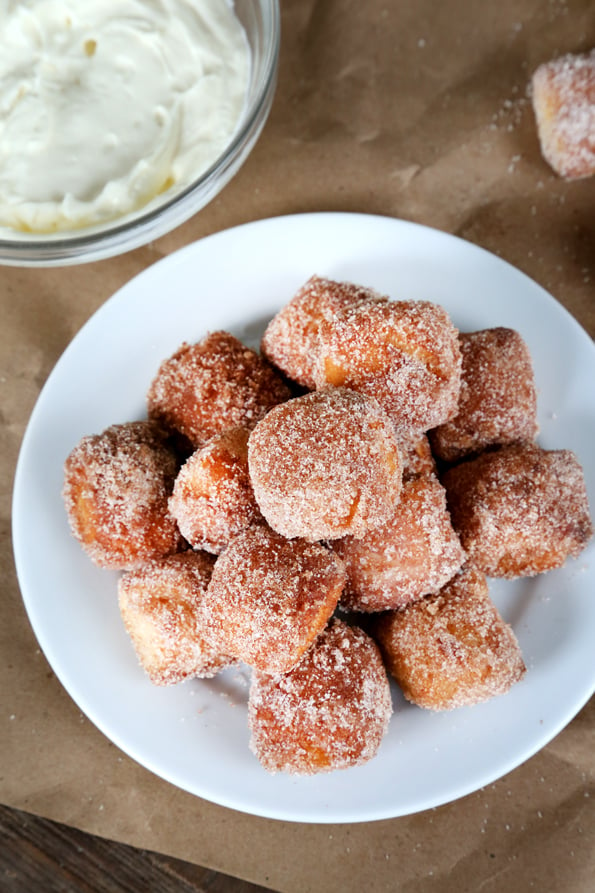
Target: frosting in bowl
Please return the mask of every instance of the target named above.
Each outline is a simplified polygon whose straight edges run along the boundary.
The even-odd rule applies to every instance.
[[[0,225],[13,231],[42,233],[66,231],[103,223],[136,212],[168,189],[185,187],[210,167],[229,144],[242,113],[250,71],[250,53],[245,33],[227,0],[46,0],[0,0]]]

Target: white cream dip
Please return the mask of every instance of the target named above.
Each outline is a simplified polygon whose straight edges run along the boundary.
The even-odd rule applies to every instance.
[[[228,0],[0,0],[0,226],[33,233],[64,231],[106,222],[138,210],[168,188],[185,186],[214,163],[232,136],[243,107],[250,70],[250,52],[244,32]]]

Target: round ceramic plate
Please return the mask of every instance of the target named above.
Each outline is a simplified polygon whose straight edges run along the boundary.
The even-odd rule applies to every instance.
[[[594,544],[561,570],[523,581],[492,583],[492,597],[518,636],[529,672],[507,695],[478,706],[437,714],[408,705],[394,687],[394,714],[378,755],[364,766],[313,777],[268,775],[250,751],[247,722],[248,670],[229,670],[211,681],[193,680],[167,689],[152,686],[138,665],[118,613],[117,574],[96,568],[70,535],[61,496],[63,461],[82,435],[99,432],[111,424],[144,417],[144,396],[160,362],[185,341],[199,340],[206,332],[224,328],[255,347],[268,320],[312,274],[365,284],[397,299],[426,299],[442,304],[462,331],[502,325],[519,330],[531,349],[539,395],[540,442],[546,448],[573,448],[584,466],[591,502],[595,506],[595,352],[591,339],[558,303],[525,275],[487,252],[454,237],[407,222],[373,216],[325,213],[291,216],[252,223],[206,238],[158,262],[126,285],[93,316],[65,351],[41,393],[23,442],[15,482],[13,522],[15,556],[23,597],[34,631],[51,666],[78,706],[116,745],[147,768],[181,788],[222,805],[261,816],[308,822],[351,822],[396,817],[439,805],[474,791],[512,770],[551,740],[577,713],[594,689],[595,589]]]

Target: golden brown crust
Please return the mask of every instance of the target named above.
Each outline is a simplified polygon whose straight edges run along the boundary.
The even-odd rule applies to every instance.
[[[286,672],[294,666],[324,627],[337,606],[345,581],[345,569],[340,559],[322,545],[308,543],[301,539],[287,540],[264,525],[255,525],[237,535],[217,559],[204,601],[214,639],[220,650],[264,672]]]
[[[406,698],[419,706],[435,710],[446,710],[475,704],[505,693],[525,674],[525,668],[519,645],[510,626],[503,621],[489,597],[485,575],[469,564],[438,594],[417,601],[399,610],[385,614],[378,621],[374,633],[380,645],[387,668],[399,684]]]
[[[593,532],[582,468],[573,453],[567,450],[547,451],[535,445],[514,444],[480,456],[450,469],[442,477],[454,526],[470,559],[489,576],[510,578],[533,575],[562,566],[568,557],[577,557],[585,547]]]
[[[518,332],[504,327],[498,327],[459,335],[462,359],[461,386],[457,414],[454,418],[430,432],[430,439],[434,453],[444,461],[453,462],[465,456],[478,453],[489,447],[524,441],[533,441],[537,434],[537,400],[531,359],[528,348]]]
[[[263,515],[272,528],[287,537],[302,537],[310,541],[335,538],[349,534],[359,537],[388,518],[399,496],[401,485],[401,470],[399,450],[390,421],[375,401],[344,388],[331,388],[297,398],[273,409],[252,431],[249,441],[249,469],[256,499]]]
[[[417,436],[411,439],[406,439],[399,442],[403,471],[403,480],[405,481],[420,477],[430,477],[436,475],[437,471],[436,461],[433,454],[428,436],[424,433],[421,437]]]
[[[466,556],[454,531],[446,505],[446,493],[436,478],[421,476],[404,483],[400,500],[394,513],[387,523],[367,534],[360,541],[350,537],[333,542],[333,547],[347,565],[347,583],[340,604],[349,610],[371,612],[393,609],[441,589],[461,567]]]
[[[149,562],[141,568],[124,574],[119,583],[119,605],[122,618],[141,665],[153,683],[157,685],[167,685],[177,683],[191,677],[211,677],[232,661],[217,652],[210,643],[205,617],[201,612],[201,606],[213,565],[213,559],[205,553],[186,552]]]
[[[212,438],[188,459],[178,474],[169,503],[169,508],[186,540],[195,548],[219,554],[235,535],[261,518],[249,477],[247,451],[249,429],[240,427],[228,429]]]
[[[168,500],[177,471],[177,459],[161,428],[153,423],[140,421],[111,426],[101,434],[84,437],[71,452],[65,462],[63,496],[72,533],[95,563],[103,567],[118,569],[131,569],[149,559],[173,553],[181,547],[182,540],[175,521],[168,510]]]
[[[316,387],[341,386],[351,388],[376,399],[391,419],[400,439],[416,437],[452,417],[456,411],[460,382],[460,352],[456,330],[444,309],[427,301],[399,301],[395,302],[368,302],[345,308],[320,326],[318,361],[315,374]]]
[[[149,415],[167,427],[184,435],[196,448],[202,445],[211,437],[230,427],[241,426],[252,428],[270,408],[290,397],[289,389],[268,362],[227,332],[219,331],[208,335],[196,344],[183,344],[171,357],[164,361],[150,387],[147,397]]]
[[[590,176],[595,173],[595,49],[588,53],[575,55],[569,54],[542,64],[535,72],[532,79],[532,98],[542,154],[554,170],[563,178],[576,179]]]
[[[252,734],[250,746],[262,765],[270,772],[282,771],[307,775],[360,765],[374,756],[387,730],[392,708],[388,679],[379,652],[373,641],[362,631],[334,619],[293,671],[287,674],[271,676],[260,673],[254,674],[249,699],[249,720]]]
[[[348,306],[372,300],[387,300],[371,289],[348,282],[341,282],[313,275],[296,294],[276,315],[268,325],[261,343],[261,351],[275,366],[283,371],[290,379],[311,390],[315,388],[314,372],[318,347],[318,339],[321,322],[333,319],[337,312]]]

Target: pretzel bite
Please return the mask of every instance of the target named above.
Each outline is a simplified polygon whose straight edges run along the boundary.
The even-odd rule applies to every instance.
[[[254,525],[236,536],[217,559],[204,601],[214,641],[220,650],[255,668],[268,673],[284,673],[293,667],[325,626],[336,607],[345,581],[345,571],[342,561],[324,546],[297,539],[289,541],[264,525]]]
[[[176,552],[183,543],[175,521],[168,510],[168,500],[177,471],[178,461],[161,428],[154,423],[140,421],[111,426],[101,434],[84,437],[71,452],[65,461],[63,496],[71,531],[91,559],[99,566],[116,569],[131,569],[150,559]]]
[[[427,435],[424,434],[409,440],[400,441],[399,445],[400,449],[403,471],[403,481],[410,480],[422,476],[426,477],[436,475],[437,471],[436,463],[433,455],[429,439]]]
[[[377,645],[361,630],[334,619],[291,673],[275,675],[254,674],[249,699],[250,747],[266,770],[273,773],[280,771],[306,775],[351,767],[364,763],[375,755],[388,728],[392,707],[388,678]]]
[[[456,330],[443,307],[426,301],[363,302],[338,312],[332,320],[321,322],[315,377],[317,389],[329,386],[344,386],[375,398],[392,420],[400,440],[418,436],[450,419],[456,412],[459,391],[461,359]]]
[[[211,677],[231,662],[211,647],[205,625],[205,618],[200,609],[215,559],[203,553],[187,551],[166,558],[154,560],[135,570],[125,573],[119,581],[119,605],[122,618],[140,663],[152,682],[157,685],[170,685],[191,677]]]
[[[460,568],[466,556],[452,527],[446,504],[445,491],[436,478],[422,476],[404,482],[399,503],[388,522],[368,533],[360,540],[349,537],[333,542],[333,548],[345,562],[347,571],[347,583],[340,604],[348,610],[371,612],[396,608],[430,593],[436,593]]]
[[[527,346],[517,331],[499,327],[459,335],[462,358],[462,373],[458,412],[454,418],[429,433],[433,451],[442,460],[452,462],[467,455],[480,452],[488,447],[521,441],[532,441],[538,435],[536,393],[531,359]]]
[[[585,547],[593,532],[582,468],[573,453],[567,450],[547,451],[533,444],[515,444],[485,454],[450,469],[442,477],[454,526],[470,559],[489,576],[510,578],[530,576],[562,566],[568,557],[577,557]]]
[[[335,538],[349,534],[359,537],[388,519],[399,497],[402,478],[399,451],[390,421],[374,400],[344,388],[331,388],[294,399],[273,409],[251,432],[248,447],[249,469],[256,499],[263,515],[272,528],[286,537],[301,537],[310,541]]]
[[[318,333],[322,320],[331,320],[340,309],[371,300],[387,300],[371,289],[348,282],[340,282],[324,278],[313,276],[300,288],[294,297],[270,322],[264,334],[261,344],[262,353],[292,380],[311,390],[315,387],[314,366],[318,343]]]
[[[261,517],[253,492],[248,470],[247,448],[249,432],[246,428],[239,427],[229,429],[213,437],[201,448],[194,452],[181,469],[176,479],[169,503],[169,509],[185,539],[195,548],[219,554],[235,535]]]
[[[587,177],[595,173],[595,49],[580,55],[568,54],[543,64],[535,72],[532,79],[532,98],[541,150],[545,159],[557,174],[569,180]]]
[[[440,593],[417,601],[399,610],[383,614],[374,629],[387,667],[398,683],[407,699],[418,706],[438,711],[476,704],[507,692],[525,673],[525,667],[518,642],[511,627],[505,623],[489,597],[485,576],[473,566],[466,566]]]
[[[211,437],[227,428],[241,426],[252,428],[270,408],[290,397],[289,389],[268,362],[227,332],[219,331],[208,335],[196,344],[183,344],[170,358],[163,362],[149,389],[147,399],[149,416],[161,422],[164,426],[185,436],[195,448],[201,446]]]

